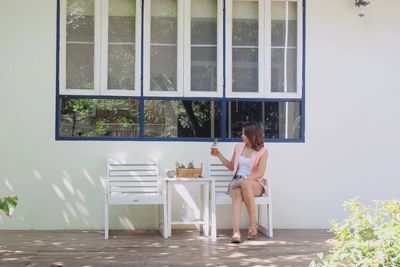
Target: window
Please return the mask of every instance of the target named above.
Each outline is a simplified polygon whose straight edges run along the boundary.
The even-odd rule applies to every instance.
[[[145,100],[145,106],[144,137],[181,137],[220,138],[221,102],[207,101],[197,100],[193,101],[173,100]]]
[[[222,97],[223,93],[223,26],[222,22],[223,14],[223,0],[191,0],[185,2],[185,12],[184,16],[185,20],[184,67],[184,96],[195,96]]]
[[[261,121],[264,125],[266,138],[270,140],[304,140],[304,111],[302,55],[303,51],[303,0],[59,0],[59,55],[60,62],[57,107],[57,139],[106,139],[179,140],[187,138],[194,140],[208,140],[214,138],[228,141],[240,137],[241,124],[249,120]]]
[[[139,101],[130,99],[107,99],[85,98],[74,98],[62,97],[60,105],[60,136],[65,137],[77,137],[75,136],[86,137],[106,136],[115,137],[139,137]]]
[[[263,78],[264,76],[264,22],[265,12],[264,1],[230,0],[227,4],[227,64],[228,68],[227,73],[227,96],[232,97],[265,97]]]
[[[242,125],[248,121],[260,121],[264,126],[266,138],[295,139],[301,137],[301,107],[299,102],[262,102],[242,101],[244,102],[229,101],[227,104],[228,115],[227,134],[228,138],[240,138],[242,131]]]
[[[67,95],[124,95],[129,96],[140,95],[140,43],[141,1],[127,0],[60,0],[60,71],[59,75],[60,85],[60,93]]]
[[[270,87],[271,89],[267,97],[287,97],[300,98],[302,95],[302,67],[301,69],[302,55],[302,7],[300,1],[274,1],[271,2],[271,26],[270,57],[271,67],[271,73],[266,77],[271,77]]]
[[[102,42],[102,51],[101,55],[102,69],[101,83],[102,87],[102,95],[140,95],[140,46],[141,34],[140,27],[141,21],[140,10],[141,4],[140,0],[109,0],[103,1],[102,10]]]

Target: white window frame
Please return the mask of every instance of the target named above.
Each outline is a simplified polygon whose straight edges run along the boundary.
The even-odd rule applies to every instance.
[[[94,82],[94,89],[88,89],[66,88],[66,33],[67,5],[67,0],[60,0],[60,40],[59,49],[60,61],[59,78],[60,94],[65,95],[100,95],[100,67],[101,45],[100,47],[101,39],[100,33],[101,27],[101,2],[95,0],[94,3]]]
[[[184,97],[223,97],[223,0],[218,0],[217,3],[217,65],[217,86],[216,91],[192,91],[191,84],[191,17],[191,4],[192,0],[185,0],[184,31],[184,69],[183,67],[184,75]]]
[[[147,0],[144,4],[144,45],[143,49],[144,51],[143,55],[144,59],[143,80],[143,95],[146,96],[173,97],[183,96],[183,61],[184,51],[183,47],[184,29],[184,0],[177,0],[177,91],[151,91],[150,88],[150,67],[151,39],[151,4],[152,0]]]
[[[265,29],[265,2],[269,2],[271,0],[226,0],[226,67],[226,97],[233,98],[261,98],[265,97],[264,83],[265,81],[264,74],[265,76],[265,36],[266,30],[270,32],[270,29]],[[233,1],[253,2],[258,2],[258,46],[258,92],[233,92],[232,79],[232,35],[232,29],[233,25],[232,20],[232,13],[233,9],[232,7]]]
[[[303,57],[303,0],[268,0],[268,7],[266,7],[266,27],[267,31],[266,38],[266,56],[265,60],[266,64],[265,84],[267,89],[265,97],[274,99],[279,98],[285,98],[302,99],[302,89],[303,81],[302,82]],[[271,64],[272,56],[271,29],[271,25],[272,17],[271,13],[272,9],[272,2],[286,2],[286,19],[285,50],[284,65],[285,79],[284,92],[272,92],[271,81]],[[287,92],[287,53],[288,31],[287,32],[288,25],[288,4],[291,2],[297,2],[297,42],[296,46],[297,54],[297,85],[296,92]]]
[[[116,96],[141,96],[141,79],[140,75],[141,71],[141,5],[142,0],[136,0],[135,29],[135,87],[133,90],[125,89],[108,89],[108,53],[109,19],[109,0],[102,0],[102,21],[101,48],[101,95]]]

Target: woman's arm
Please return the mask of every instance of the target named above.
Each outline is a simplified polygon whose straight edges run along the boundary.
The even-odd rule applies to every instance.
[[[230,170],[233,171],[234,169],[235,149],[232,156],[231,161],[230,161],[223,156],[218,149],[218,153],[216,155],[224,165],[226,167]]]
[[[267,161],[268,153],[266,149],[265,151],[261,156],[258,164],[257,171],[248,176],[247,175],[247,179],[255,180],[259,180],[259,179],[263,178],[263,176],[265,172],[267,164]]]

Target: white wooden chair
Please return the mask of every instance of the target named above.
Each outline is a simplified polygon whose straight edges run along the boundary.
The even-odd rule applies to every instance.
[[[114,159],[109,159],[107,166],[107,174],[105,198],[105,239],[108,239],[109,235],[108,213],[109,205],[158,205],[162,205],[162,225],[160,223],[160,231],[164,238],[168,238],[167,229],[167,199],[165,182],[159,177],[158,164],[156,161],[145,161],[124,163]]]
[[[232,204],[231,198],[227,193],[227,188],[229,183],[233,177],[234,173],[226,168],[216,157],[211,157],[209,161],[208,170],[208,177],[213,178],[213,183],[211,191],[212,196],[211,197],[211,234],[212,240],[216,240],[217,234],[216,209],[216,205],[227,205]],[[261,196],[255,198],[255,203],[258,208],[258,220],[257,218],[259,231],[269,237],[273,237],[272,215],[271,198],[271,184],[269,180],[267,180],[267,196]],[[266,227],[261,224],[260,215],[263,208],[267,217],[268,226]]]

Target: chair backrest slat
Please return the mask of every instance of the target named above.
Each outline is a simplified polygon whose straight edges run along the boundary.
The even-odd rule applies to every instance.
[[[146,193],[156,193],[160,192],[160,179],[158,169],[158,163],[154,161],[150,161],[133,163],[118,162],[117,160],[112,160],[110,159],[108,163],[107,182],[107,191],[111,193],[114,192]]]
[[[214,157],[212,157],[209,162],[208,170],[209,172],[209,176],[210,178],[215,180],[215,191],[218,193],[226,193],[229,182],[233,179],[234,172],[229,170],[220,162]]]

